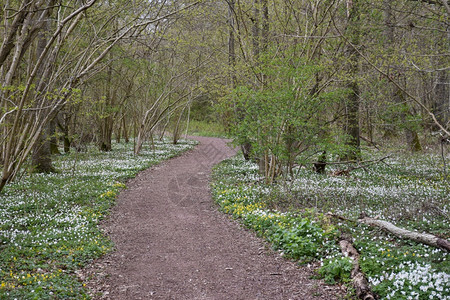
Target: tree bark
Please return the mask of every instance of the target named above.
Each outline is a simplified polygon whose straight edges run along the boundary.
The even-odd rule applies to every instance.
[[[392,11],[392,2],[388,0],[383,1],[384,16],[385,28],[384,32],[386,37],[385,46],[388,50],[388,54],[393,54],[393,47],[396,41],[395,40],[394,21]],[[418,136],[417,131],[414,130],[407,124],[406,115],[409,111],[405,111],[400,113],[400,119],[404,127],[404,131],[406,142],[408,149],[412,152],[418,152],[422,150],[421,144]],[[397,104],[405,103],[407,110],[410,107],[406,103],[406,98],[402,90],[398,87],[394,85],[391,85],[390,92],[391,99]],[[399,77],[403,77],[404,81],[407,81],[404,75],[400,74],[400,72],[396,66],[390,66],[390,69],[397,70],[391,75]]]
[[[102,116],[100,120],[99,150],[107,152],[112,150],[112,143],[113,123],[114,125],[112,113],[107,111],[114,105],[115,99],[115,92],[112,92],[113,87],[112,86],[112,67],[113,66],[109,65],[107,71],[107,79],[105,85],[105,102],[103,105],[104,114],[107,116]],[[113,57],[111,52],[111,61],[113,61]]]
[[[58,140],[56,134],[56,122],[55,120],[51,120],[49,124],[50,143],[50,153],[52,154],[56,154],[60,155],[61,154],[58,147]]]
[[[14,38],[16,37],[17,32],[19,32],[22,25],[29,12],[27,7],[31,5],[33,1],[29,1],[25,0],[22,3],[11,24],[8,29],[9,29],[5,37],[0,49],[0,65],[1,67],[15,46]]]
[[[52,164],[49,132],[50,132],[50,128],[49,123],[44,129],[38,138],[36,143],[33,148],[32,159],[32,172],[37,173],[52,173],[56,171]]]
[[[229,6],[228,13],[229,32],[228,47],[228,60],[230,71],[231,88],[235,89],[237,80],[236,75],[236,61],[235,38],[234,36],[235,32],[235,23],[234,19],[235,5],[235,0],[231,0],[227,2]]]
[[[125,143],[129,143],[129,138],[127,124],[125,119],[125,115],[122,119],[123,127],[123,134],[125,142]]]
[[[436,84],[435,89],[435,94],[434,109],[436,116],[438,120],[443,126],[448,128],[450,124],[450,87],[449,83],[450,77],[448,68],[438,71]],[[443,45],[446,50],[450,51],[450,6],[447,0],[442,0],[442,3],[446,9],[446,22],[442,22],[445,23],[446,37],[442,39],[445,44]],[[446,64],[447,60],[443,62]]]
[[[346,105],[346,133],[348,137],[347,146],[351,146],[351,150],[347,151],[345,158],[347,160],[355,160],[360,158],[360,136],[359,115],[360,103],[359,99],[360,95],[360,91],[358,82],[359,62],[359,54],[354,47],[359,47],[360,41],[360,23],[359,0],[347,0],[348,28],[349,39],[350,39],[352,45],[347,45],[346,54],[349,58],[349,80],[346,87],[349,89],[349,93]]]
[[[367,280],[364,274],[361,270],[359,264],[359,258],[360,256],[358,252],[349,241],[345,240],[341,240],[339,243],[342,252],[344,256],[351,258],[353,261],[353,267],[351,272],[351,276],[356,293],[356,295],[359,299],[368,300],[375,300],[375,297],[371,291]]]
[[[449,126],[450,108],[450,89],[449,82],[450,78],[448,70],[440,70],[437,75],[437,80],[435,88],[435,92],[434,111],[436,117],[440,123],[447,127]]]
[[[51,137],[53,133],[52,128],[54,132],[54,121],[50,121],[44,128],[37,139],[37,141],[33,147],[32,160],[32,168],[33,172],[40,173],[48,173],[55,172],[51,159],[52,149]],[[40,32],[37,46],[36,55],[38,60],[43,53],[48,41],[47,37],[50,27],[50,19],[44,21],[41,32]],[[46,63],[42,63],[40,69],[36,76],[37,82],[45,82],[45,69]],[[43,85],[39,84],[38,88],[39,92],[43,93]],[[57,145],[56,148],[57,151]]]

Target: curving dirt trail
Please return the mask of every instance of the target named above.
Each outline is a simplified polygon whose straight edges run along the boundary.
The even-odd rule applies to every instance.
[[[213,165],[224,159],[233,155],[235,151],[227,146],[224,140],[215,138],[195,137],[201,142],[194,150],[140,173],[136,178],[128,182],[128,188],[119,195],[116,205],[108,219],[102,226],[116,245],[116,251],[97,261],[84,271],[82,276],[96,299],[298,299],[337,299],[341,293],[336,287],[328,287],[320,281],[308,278],[314,273],[307,267],[299,268],[292,262],[286,260],[270,249],[266,243],[217,210],[211,198],[209,188],[209,176]]]

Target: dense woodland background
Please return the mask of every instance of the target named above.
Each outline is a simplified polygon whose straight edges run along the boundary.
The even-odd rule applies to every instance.
[[[394,145],[406,151],[417,152],[427,147],[444,150],[449,140],[450,90],[449,82],[450,6],[447,0],[370,0],[227,0],[180,1],[122,0],[99,1],[93,0],[1,0],[0,96],[1,106],[0,129],[0,164],[3,170],[0,190],[23,170],[33,169],[38,172],[53,172],[51,154],[69,151],[83,151],[88,143],[95,142],[101,150],[109,151],[113,140],[134,142],[135,155],[140,153],[144,141],[171,134],[175,143],[193,121],[211,125],[221,124],[242,148],[245,156],[257,161],[268,182],[281,175],[288,175],[294,164],[320,162],[338,157],[342,161],[359,160],[361,142],[377,147]]]
[[[327,284],[341,283],[349,298],[374,299],[449,299],[449,183],[448,168],[450,137],[450,3],[446,0],[41,0],[0,0],[1,13],[0,24],[0,299],[87,299],[92,291],[87,290],[79,271],[93,260],[113,250],[112,241],[99,229],[98,222],[107,215],[124,183],[140,171],[193,147],[195,142],[180,139],[188,134],[230,137],[243,153],[214,167],[209,188],[219,210],[229,214],[269,242],[279,253],[300,263],[311,263]]]

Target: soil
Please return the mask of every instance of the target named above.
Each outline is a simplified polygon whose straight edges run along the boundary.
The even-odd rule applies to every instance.
[[[310,278],[314,274],[312,265],[301,267],[272,250],[267,243],[218,210],[211,197],[209,183],[212,166],[235,154],[235,150],[227,146],[227,141],[217,138],[195,137],[201,143],[193,150],[140,173],[136,178],[127,183],[128,188],[121,192],[109,217],[101,226],[115,244],[115,251],[96,261],[86,269],[79,273],[80,279],[84,281],[94,299],[312,299],[341,299],[343,294],[339,287],[325,285],[322,281]]]

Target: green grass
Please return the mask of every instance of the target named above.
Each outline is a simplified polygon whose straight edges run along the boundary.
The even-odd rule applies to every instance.
[[[27,175],[18,181],[6,186],[0,197],[0,299],[89,299],[88,294],[74,272],[96,258],[112,250],[113,246],[110,240],[101,233],[97,226],[100,220],[104,218],[115,201],[116,196],[125,186],[125,180],[133,177],[140,171],[193,147],[193,142],[181,141],[178,146],[156,141],[156,149],[152,150],[146,145],[138,157],[133,154],[132,144],[114,144],[112,152],[100,152],[92,147],[85,153],[72,153],[54,158],[54,164],[59,172],[54,174],[39,174]]]
[[[367,275],[374,291],[383,299],[450,299],[450,268],[449,253],[443,250],[398,238],[355,221],[361,212],[393,223],[398,226],[413,230],[429,232],[448,239],[450,235],[449,208],[450,183],[443,177],[440,156],[428,154],[414,156],[399,154],[394,155],[385,163],[379,163],[368,168],[351,171],[349,176],[331,176],[332,172],[343,167],[338,165],[329,168],[327,175],[316,174],[312,169],[302,167],[295,170],[295,176],[272,185],[265,185],[259,175],[257,166],[238,157],[228,160],[217,166],[214,171],[213,194],[222,211],[229,213],[272,243],[273,247],[289,257],[301,262],[318,261],[322,266],[318,273],[329,282],[349,282],[349,264],[340,252],[337,242],[342,234],[351,236],[361,256],[360,266]],[[364,159],[378,159],[386,153],[366,151]],[[344,221],[326,216],[329,211],[354,221]]]
[[[188,134],[191,135],[198,136],[215,137],[219,137],[223,138],[227,137],[227,135],[222,124],[202,121],[191,120],[189,124]]]

